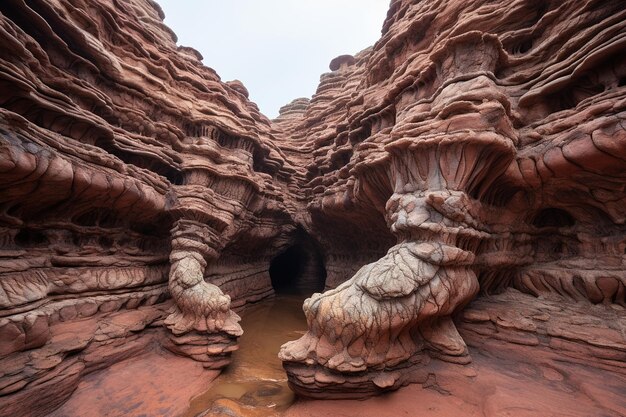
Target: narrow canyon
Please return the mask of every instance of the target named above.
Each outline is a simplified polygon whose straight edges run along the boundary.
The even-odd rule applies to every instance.
[[[194,48],[181,46],[154,0],[2,0],[0,8],[0,417],[189,416],[626,416],[626,7],[622,0],[392,0],[377,43],[365,50],[333,59],[313,96],[287,103],[273,121],[262,114],[240,81],[223,81]]]

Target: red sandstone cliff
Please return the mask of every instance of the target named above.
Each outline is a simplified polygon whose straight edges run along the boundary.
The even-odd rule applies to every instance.
[[[214,71],[202,65],[195,50],[177,46],[157,4],[148,0],[72,1],[14,0],[0,5],[0,400],[4,415],[42,415],[64,401],[84,374],[134,355],[153,342],[217,369],[226,365],[240,331],[233,308],[272,295],[269,262],[293,243],[300,243],[322,257],[328,292],[305,303],[310,332],[280,352],[295,390],[312,397],[370,395],[424,379],[431,357],[462,364],[472,361],[466,344],[521,343],[556,351],[566,361],[582,362],[624,379],[626,340],[623,335],[626,274],[626,126],[625,12],[620,2],[579,1],[549,2],[522,0],[509,3],[392,0],[379,42],[364,51],[335,59],[311,100],[295,100],[272,122],[259,113],[239,81],[223,83]],[[459,317],[458,312],[477,296],[477,300]]]

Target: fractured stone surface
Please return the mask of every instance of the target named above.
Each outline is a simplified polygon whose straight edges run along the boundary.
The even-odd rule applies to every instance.
[[[353,229],[365,230],[388,247],[387,235],[397,242],[384,256],[358,270],[352,278],[331,291],[313,297],[304,304],[310,331],[299,340],[284,345],[280,354],[295,391],[315,398],[365,396],[404,385],[425,354],[452,362],[470,362],[469,354],[450,317],[477,294],[479,286],[483,294],[500,293],[509,286],[537,296],[558,294],[565,301],[624,305],[625,264],[625,181],[624,79],[626,62],[618,52],[626,27],[624,11],[615,3],[579,2],[540,3],[520,0],[507,5],[482,2],[429,2],[392,1],[379,42],[350,59],[341,56],[333,62],[306,111],[276,121],[289,135],[307,144],[314,157],[306,176],[313,196],[309,205],[315,230],[332,254],[344,235],[354,239]],[[331,276],[332,259],[328,259],[330,283],[342,283],[346,270]],[[623,333],[607,332],[616,347],[623,342]]]
[[[0,406],[0,413],[42,415],[64,402],[86,374],[137,354],[147,346],[164,347],[214,370],[227,366],[241,331],[235,309],[273,294],[269,263],[296,244],[324,265],[326,293],[314,295],[304,303],[309,329],[302,338],[284,345],[280,353],[293,390],[308,397],[367,397],[413,382],[429,384],[428,368],[438,363],[436,372],[469,368],[473,353],[514,344],[552,353],[568,363],[620,373],[624,368],[623,309],[626,305],[626,75],[626,11],[619,2],[583,1],[456,2],[393,0],[378,43],[362,52],[333,59],[313,98],[293,100],[273,122],[260,113],[240,81],[223,82],[192,48],[176,46],[176,36],[162,23],[163,13],[154,1],[21,0],[0,3]]]

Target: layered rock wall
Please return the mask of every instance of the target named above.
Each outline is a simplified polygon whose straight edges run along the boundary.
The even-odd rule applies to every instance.
[[[0,7],[0,248],[0,346],[2,413],[42,415],[39,406],[50,408],[67,398],[81,375],[141,351],[153,339],[176,352],[186,354],[212,368],[224,367],[241,331],[231,307],[264,298],[273,292],[267,271],[271,259],[289,243],[295,228],[296,205],[291,202],[298,174],[275,143],[270,123],[247,98],[247,91],[239,81],[223,83],[212,69],[202,66],[199,54],[191,48],[177,47],[175,35],[162,23],[163,13],[153,1],[4,1]],[[122,330],[113,333],[105,324],[116,310],[124,317]],[[75,326],[76,343],[65,343],[68,326]],[[143,340],[132,349],[132,339]],[[118,346],[126,338],[126,347]]]
[[[560,296],[562,300],[624,305],[626,277],[624,226],[625,178],[624,81],[626,62],[620,51],[624,47],[625,14],[616,2],[537,2],[523,0],[504,5],[484,2],[392,1],[380,40],[370,49],[334,60],[306,110],[290,111],[276,121],[292,136],[308,144],[314,156],[303,187],[310,197],[313,230],[332,237],[331,253],[349,252],[353,245],[379,243],[379,260],[363,267],[347,282],[304,303],[310,331],[299,340],[283,346],[281,354],[293,388],[302,395],[352,397],[384,391],[406,383],[428,360],[424,355],[458,363],[471,360],[450,318],[478,293],[497,294],[511,287],[536,296]],[[330,283],[337,284],[349,277],[350,264],[361,267],[366,261],[351,259]]]
[[[0,403],[5,415],[41,415],[64,401],[84,374],[159,345],[215,368],[225,367],[241,333],[235,309],[273,294],[271,267],[287,253],[301,253],[304,271],[294,288],[328,288],[304,303],[310,332],[280,351],[293,388],[303,396],[363,397],[411,383],[432,358],[464,365],[472,361],[461,334],[476,346],[482,336],[516,343],[517,330],[540,335],[550,331],[555,304],[595,303],[593,324],[602,338],[576,330],[552,336],[600,346],[593,364],[624,369],[624,338],[605,319],[626,305],[626,125],[625,12],[618,2],[517,0],[512,3],[393,0],[378,43],[364,51],[334,59],[311,100],[301,98],[284,107],[274,122],[262,116],[239,81],[223,82],[192,48],[178,47],[158,5],[150,0],[65,1],[19,0],[0,3]],[[546,326],[500,320],[502,304],[550,310]],[[481,299],[459,319],[454,316],[476,296]],[[581,349],[559,342],[551,348],[570,353]],[[566,310],[584,317],[583,307]]]

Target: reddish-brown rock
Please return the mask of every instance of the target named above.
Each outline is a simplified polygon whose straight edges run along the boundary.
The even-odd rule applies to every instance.
[[[626,414],[626,402],[622,394],[626,385],[625,348],[626,340],[612,333],[622,328],[626,315],[623,309],[608,309],[600,305],[591,306],[583,303],[564,303],[561,298],[540,299],[509,289],[502,294],[480,298],[471,303],[460,316],[457,322],[460,333],[468,344],[472,359],[472,365],[462,367],[434,360],[418,371],[426,373],[418,383],[404,388],[395,393],[362,401],[347,400],[329,401],[299,401],[284,414],[289,417],[304,416],[375,416],[424,415],[440,417],[457,416],[571,416],[584,417],[594,415],[621,416]]]
[[[270,259],[296,241],[295,204],[287,202],[295,188],[296,172],[273,141],[270,121],[260,114],[240,82],[223,83],[212,69],[203,66],[195,49],[176,46],[174,34],[162,23],[163,15],[156,2],[145,0],[91,2],[46,1],[4,2],[0,6],[0,312],[0,415],[42,415],[64,401],[76,386],[81,376],[142,351],[154,338],[170,350],[192,357],[211,369],[225,366],[241,332],[236,314],[230,309],[273,294],[267,270]],[[138,311],[144,309],[150,316],[127,327],[101,327],[112,314]],[[58,336],[75,333],[76,339],[61,343]],[[74,323],[78,326],[69,333],[62,329]]]
[[[372,48],[333,59],[313,98],[293,100],[273,122],[261,115],[240,81],[222,82],[193,48],[179,47],[154,1],[18,0],[0,3],[0,407],[0,415],[44,415],[64,402],[86,374],[148,351],[161,354],[161,346],[216,370],[226,366],[242,332],[235,309],[269,296],[287,282],[269,274],[287,256],[303,264],[290,284],[292,290],[329,290],[304,302],[309,330],[302,338],[284,345],[280,353],[293,390],[306,397],[366,397],[413,383],[433,388],[433,379],[451,381],[445,390],[466,402],[490,388],[488,383],[460,392],[472,370],[503,382],[504,352],[491,364],[488,355],[511,350],[522,363],[532,355],[565,364],[565,371],[530,361],[549,382],[579,372],[595,381],[598,369],[616,377],[610,392],[624,391],[626,277],[626,63],[624,56],[626,13],[620,2],[584,1],[453,2],[393,0],[379,40]],[[590,409],[604,398],[595,388],[576,382]],[[515,402],[508,391],[505,402],[477,406],[499,416]],[[622,413],[625,407],[611,393],[602,411]],[[555,410],[547,408],[520,408],[520,414]]]
[[[359,269],[349,281],[304,303],[310,331],[299,340],[284,345],[280,354],[295,392],[312,397],[360,397],[392,389],[409,382],[430,357],[463,364],[472,360],[450,317],[478,293],[499,293],[509,286],[537,296],[559,294],[565,303],[579,301],[624,306],[626,267],[624,249],[626,138],[624,127],[626,61],[620,54],[626,21],[622,8],[615,2],[571,2],[545,3],[518,1],[508,4],[393,0],[378,43],[349,60],[342,56],[331,63],[332,73],[323,75],[319,89],[304,114],[277,121],[287,135],[306,143],[313,154],[307,176],[314,233],[331,254],[353,252],[341,259],[342,271],[332,276],[333,254],[327,261],[331,286],[343,282],[351,266],[363,266],[365,260],[346,262],[368,248],[389,249],[387,254]],[[604,330],[615,355],[622,358],[623,334]],[[596,337],[571,323],[566,326],[589,343]],[[519,342],[539,337],[522,334]],[[524,322],[522,317],[514,318],[512,326]]]

